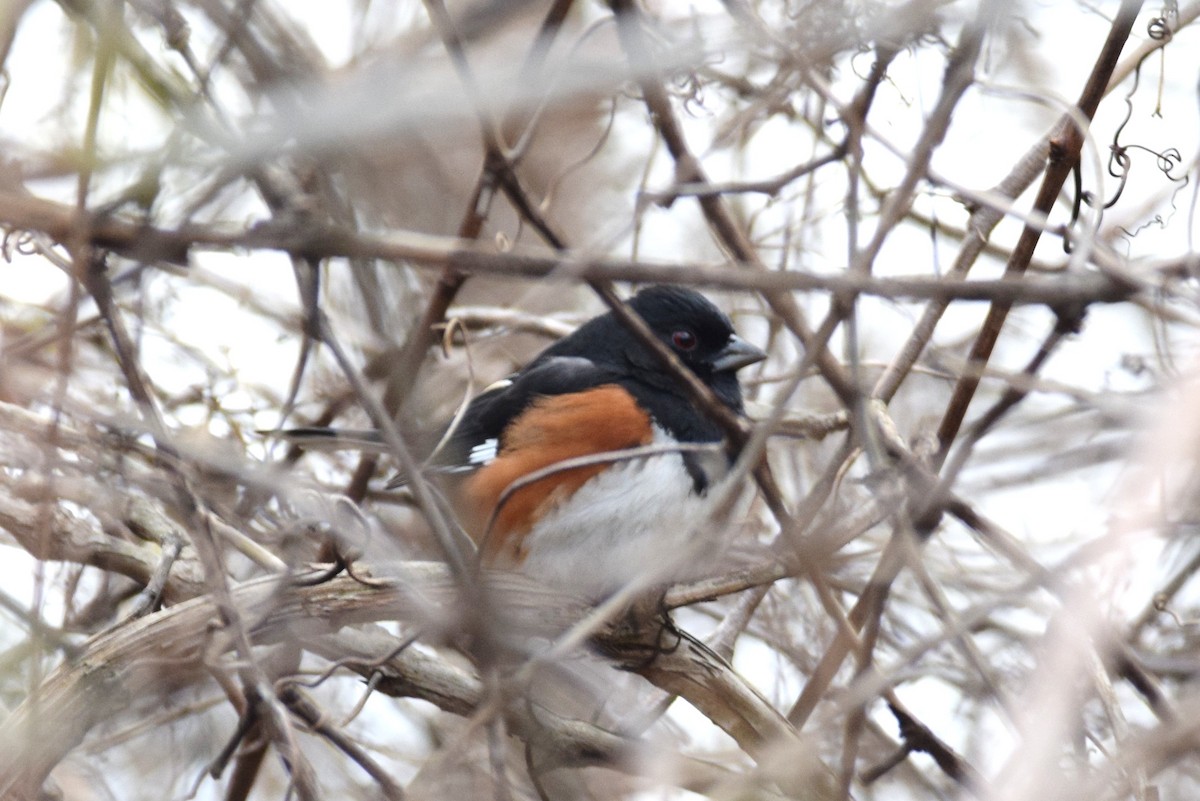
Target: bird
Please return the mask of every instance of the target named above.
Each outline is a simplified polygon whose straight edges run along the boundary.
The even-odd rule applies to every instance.
[[[684,385],[611,310],[592,319],[548,347],[517,372],[473,397],[428,464],[442,479],[451,508],[476,545],[482,566],[518,571],[551,587],[600,599],[636,580],[663,582],[697,578],[722,543],[706,522],[733,463],[723,444],[724,428],[693,401]],[[699,291],[676,285],[653,285],[640,291],[626,304],[731,413],[745,414],[738,370],[766,359],[766,352],[736,334],[729,317]]]

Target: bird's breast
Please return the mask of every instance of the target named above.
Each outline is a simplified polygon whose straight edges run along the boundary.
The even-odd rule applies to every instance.
[[[710,490],[728,471],[728,460],[718,444],[682,446],[642,410],[627,392],[615,387],[610,391],[589,391],[583,399],[568,396],[544,398],[508,429],[495,459],[475,473],[466,483],[465,523],[479,546],[485,566],[515,568],[548,584],[585,596],[600,597],[641,576],[660,581],[696,576],[706,571],[718,537],[709,532]],[[609,414],[595,414],[601,404]]]
[[[654,429],[650,417],[626,391],[616,386],[603,386],[585,392],[545,397],[536,401],[506,428],[495,458],[473,474],[464,487],[463,522],[480,547],[486,563],[519,563],[524,560],[525,536],[544,517],[578,492],[586,483],[613,465],[601,455],[645,445],[654,439]],[[575,467],[563,464],[575,460]]]

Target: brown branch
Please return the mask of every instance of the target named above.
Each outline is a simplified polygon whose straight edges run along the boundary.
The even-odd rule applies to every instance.
[[[135,544],[106,534],[80,518],[59,509],[47,513],[45,501],[35,504],[19,499],[0,495],[0,527],[6,531],[31,555],[38,559],[79,563],[124,575],[147,587],[152,586],[161,564],[161,550],[151,544]],[[161,596],[171,604],[202,594],[205,587],[202,569],[194,558],[172,562],[170,576],[163,584]],[[175,532],[162,532],[165,540],[176,536]]]
[[[896,720],[903,743],[901,759],[914,751],[929,754],[944,773],[961,785],[977,791],[983,788],[982,778],[967,761],[926,726],[915,718],[912,714],[897,701],[889,701],[888,706]],[[894,765],[889,763],[884,770],[876,769],[864,775],[862,780],[866,783],[871,783]]]
[[[775,196],[788,184],[818,170],[822,167],[840,160],[846,156],[846,146],[844,142],[827,153],[796,166],[775,177],[765,179],[706,184],[696,183],[683,183],[658,191],[643,191],[639,197],[639,202],[644,201],[652,202],[664,207],[670,207],[680,197],[703,197],[736,194],[756,193]]]
[[[516,250],[505,253],[459,239],[402,232],[387,234],[358,233],[334,226],[310,225],[302,229],[268,225],[235,234],[200,225],[173,230],[155,229],[110,218],[96,222],[94,243],[124,254],[136,253],[135,243],[165,252],[185,253],[194,248],[221,250],[245,248],[272,249],[316,258],[363,257],[435,268],[450,267],[460,271],[567,281],[619,281],[669,283],[683,282],[693,286],[761,292],[767,294],[813,291],[870,295],[898,300],[974,301],[1013,305],[1018,304],[1063,305],[1125,302],[1151,285],[1137,286],[1130,278],[1104,273],[970,281],[956,277],[941,278],[921,276],[883,278],[849,274],[820,274],[792,269],[785,272],[756,271],[745,265],[678,264],[630,260],[582,258],[569,254],[549,255]],[[45,231],[52,236],[70,222],[71,208],[47,201],[18,199],[0,192],[0,218],[14,228]]]
[[[983,0],[978,6],[975,16],[965,26],[946,64],[941,92],[935,105],[928,117],[908,161],[903,179],[887,196],[871,241],[860,251],[854,254],[850,273],[868,272],[894,227],[903,219],[909,208],[918,183],[924,179],[935,151],[942,143],[949,129],[953,112],[967,90],[974,82],[974,70],[984,38],[994,24],[1005,3],[1000,0]],[[866,116],[862,113],[855,115],[861,120]]]
[[[622,659],[626,669],[639,674],[659,688],[685,699],[729,735],[762,765],[787,766],[774,778],[788,796],[809,801],[829,801],[837,797],[833,777],[809,745],[805,744],[785,718],[735,672],[724,659],[697,639],[672,627],[660,632],[652,627],[637,629],[628,640],[624,631],[619,627],[597,640],[605,652]]]
[[[78,658],[61,666],[0,727],[0,791],[15,801],[34,798],[45,776],[95,725],[159,701],[150,688],[183,688],[207,677],[204,654],[211,658],[232,645],[228,637],[213,625],[218,609],[209,597],[201,597],[93,637]],[[229,602],[245,613],[249,636],[259,645],[292,640],[301,633],[310,641],[358,623],[403,620],[421,623],[456,601],[458,589],[444,565],[409,562],[403,566],[403,583],[365,585],[346,576],[309,586],[282,578],[259,579],[231,588]],[[620,627],[601,634],[596,640],[610,652],[631,660],[630,667],[693,702],[753,754],[768,755],[778,741],[795,742],[785,721],[718,658],[695,643],[647,662],[639,640],[631,643],[628,631]],[[531,637],[554,637],[587,615],[589,604],[547,590],[520,576],[500,573],[488,576],[496,626],[518,641]],[[428,673],[429,659],[408,648],[380,667],[395,692],[424,698],[455,714],[468,714],[480,700],[481,686],[467,693],[462,673],[448,674],[443,667]],[[518,718],[513,732],[532,739],[549,725],[570,736],[556,748],[557,760],[620,762],[630,745],[620,738],[605,739],[590,727],[556,719],[539,711],[534,718]],[[819,770],[819,762],[808,760],[811,770]]]
[[[932,337],[936,327],[952,298],[937,298],[925,310],[909,336],[874,387],[872,396],[887,401],[891,400]],[[960,249],[950,270],[943,280],[957,282],[963,280],[987,244],[992,232],[1004,217],[1003,210],[997,207],[979,204],[973,210],[965,228],[971,234]],[[1038,142],[1014,165],[1010,173],[990,191],[1002,198],[1017,199],[1042,171],[1048,144]]]
[[[617,21],[618,36],[638,82],[655,127],[676,164],[678,182],[708,184],[709,180],[699,160],[690,151],[668,95],[663,86],[641,23],[640,14],[633,0],[609,0]],[[857,391],[841,365],[815,335],[793,297],[778,291],[767,291],[762,295],[781,320],[813,354],[825,380],[848,408],[853,406]],[[754,248],[734,218],[722,196],[702,195],[697,198],[700,208],[718,240],[736,262],[765,271]]]
[[[78,659],[60,666],[0,727],[0,796],[17,801],[35,800],[45,776],[94,726],[127,711],[158,703],[157,694],[148,689],[182,687],[197,683],[207,675],[204,656],[215,648],[217,654],[233,645],[220,629],[213,629],[219,608],[207,595],[119,627],[92,639]],[[458,589],[442,565],[407,565],[404,577],[418,584],[390,588],[368,587],[346,577],[311,587],[296,586],[281,578],[258,579],[231,589],[227,608],[243,609],[253,630],[248,633],[258,645],[294,637],[293,626],[316,632],[332,631],[345,624],[424,617],[430,603],[452,604]],[[544,592],[530,586],[506,600],[506,610],[523,623],[543,632],[560,630],[581,614],[580,605],[560,599],[551,602]],[[508,577],[499,577],[501,586],[507,586]]]
[[[279,693],[280,698],[287,707],[314,732],[323,737],[362,768],[377,784],[383,797],[391,801],[400,801],[406,796],[398,783],[372,758],[368,752],[328,720],[328,716],[309,695],[294,685],[289,684]]]
[[[1003,301],[994,303],[969,354],[970,363],[975,367],[958,380],[937,432],[939,447],[938,462],[944,460],[958,432],[979,382],[980,370],[989,360],[1012,305]],[[1077,111],[1084,121],[1090,121],[1093,117],[1142,5],[1142,0],[1123,0],[1103,46],[1077,104]],[[1051,140],[1048,165],[1033,208],[1035,214],[1048,217],[1067,177],[1078,162],[1085,135],[1073,115],[1065,115],[1056,134]],[[1024,273],[1041,234],[1041,227],[1026,225],[1005,268],[1005,277],[1019,277]]]

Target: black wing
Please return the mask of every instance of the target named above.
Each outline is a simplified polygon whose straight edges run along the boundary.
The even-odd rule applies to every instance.
[[[471,470],[488,462],[503,445],[503,432],[512,421],[526,410],[536,398],[578,392],[615,382],[616,378],[613,372],[583,357],[569,356],[552,356],[539,360],[509,380],[481,394],[472,400],[445,445],[436,456],[434,464],[453,470]]]

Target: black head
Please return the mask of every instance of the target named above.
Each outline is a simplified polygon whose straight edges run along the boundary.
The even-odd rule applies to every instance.
[[[742,408],[740,386],[736,377],[736,370],[765,358],[765,353],[736,335],[729,317],[700,293],[683,287],[660,285],[641,290],[628,304],[643,319],[665,345],[730,407],[738,411]],[[678,394],[681,390],[655,357],[610,313],[596,318],[546,351],[544,356],[584,356],[598,363],[610,365],[656,391]]]
[[[659,337],[682,361],[704,379],[717,372],[731,372],[766,358],[764,353],[737,336],[728,317],[705,297],[694,290],[672,286],[653,286],[638,293],[629,304]]]

